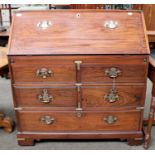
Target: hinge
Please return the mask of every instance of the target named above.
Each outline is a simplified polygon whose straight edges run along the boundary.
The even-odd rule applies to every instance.
[[[82,84],[81,83],[77,83],[75,84],[77,88],[77,91],[80,92],[80,88]]]
[[[76,63],[77,70],[80,70],[82,61],[74,61],[75,65]]]
[[[145,108],[143,107],[136,107],[136,110],[143,110]]]
[[[27,139],[25,138],[17,138],[17,141],[25,141]]]
[[[14,110],[17,111],[23,110],[23,108],[21,107],[15,107]]]
[[[133,138],[136,140],[143,140],[143,138]]]

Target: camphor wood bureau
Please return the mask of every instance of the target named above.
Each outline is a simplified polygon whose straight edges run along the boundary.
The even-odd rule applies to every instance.
[[[9,49],[9,60],[11,75],[14,104],[16,113],[18,133],[17,138],[19,145],[33,145],[35,140],[38,141],[42,139],[106,139],[112,138],[127,139],[129,145],[139,145],[143,139],[143,116],[146,88],[146,83],[148,67],[148,58],[149,52],[148,41],[145,32],[145,27],[143,13],[136,11],[129,12],[127,11],[79,10],[57,11],[35,11],[19,12],[15,13],[13,19]]]

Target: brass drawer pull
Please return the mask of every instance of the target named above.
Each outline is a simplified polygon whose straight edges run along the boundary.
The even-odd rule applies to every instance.
[[[49,125],[54,123],[55,121],[56,120],[52,117],[48,116],[45,116],[41,117],[41,122],[44,124]]]
[[[104,121],[109,124],[113,124],[117,121],[117,117],[110,115],[106,117],[105,116]]]
[[[43,21],[38,22],[37,27],[43,30],[47,29],[48,28],[54,24],[50,21],[45,20]]]
[[[110,68],[105,70],[105,75],[110,77],[111,78],[115,78],[119,76],[120,74],[121,76],[121,72],[118,68],[112,67]]]
[[[53,96],[52,96],[48,94],[48,90],[47,89],[43,89],[42,93],[43,94],[38,96],[39,101],[46,104],[50,103],[53,99]]]
[[[105,21],[104,26],[104,27],[112,30],[113,29],[117,28],[119,25],[117,21],[109,20],[110,21]]]
[[[38,69],[36,73],[37,75],[38,76],[44,78],[50,77],[54,74],[53,73],[52,71],[47,69],[48,68],[40,68],[42,69]]]
[[[111,103],[115,102],[119,100],[119,95],[118,97],[117,90],[115,89],[111,89],[110,93],[109,94],[104,96],[104,99],[108,101],[110,103]]]

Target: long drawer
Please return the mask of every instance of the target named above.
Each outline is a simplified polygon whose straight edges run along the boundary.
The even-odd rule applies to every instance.
[[[109,56],[52,56],[29,56],[25,57],[21,56],[15,57],[12,56],[10,59],[11,63],[11,67],[13,78],[13,83],[20,82],[41,82],[62,83],[73,83],[77,82],[78,77],[78,82],[87,83],[98,83],[113,82],[113,78],[115,78],[117,82],[130,82],[134,83],[146,82],[147,72],[148,56],[114,56],[113,57]],[[78,71],[78,76],[77,74]]]
[[[145,94],[145,85],[117,85],[115,91],[112,90],[112,85],[107,86],[103,85],[99,85],[91,86],[82,85],[80,91],[81,91],[80,96],[83,109],[84,108],[92,107],[99,108],[112,107],[116,108],[116,107],[143,106],[144,102]],[[77,106],[78,101],[77,94],[78,92],[76,86],[57,86],[50,85],[52,86],[46,86],[40,85],[37,87],[33,85],[33,87],[31,86],[14,86],[14,93],[16,97],[16,106],[27,107],[72,107],[76,108]]]
[[[17,112],[18,126],[18,130],[21,132],[52,132],[57,131],[55,132],[62,131],[113,131],[127,131],[131,130],[132,131],[136,131],[140,130],[140,122],[141,112],[139,111],[130,111],[110,112],[93,112],[85,111],[81,117],[77,117],[76,113],[75,112],[67,111],[60,112],[50,111],[19,111],[21,112]]]

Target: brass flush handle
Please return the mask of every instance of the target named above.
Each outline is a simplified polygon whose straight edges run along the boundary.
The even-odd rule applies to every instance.
[[[82,61],[74,61],[74,62],[76,65],[77,70],[79,71],[81,68]]]
[[[121,76],[121,72],[118,68],[112,67],[105,70],[105,75],[110,77],[111,78],[115,78],[119,76],[120,74]]]
[[[110,29],[114,29],[118,27],[119,26],[118,22],[113,20],[108,20],[110,21],[105,21],[104,26],[106,28]]]
[[[104,96],[104,99],[108,101],[109,103],[113,103],[119,100],[119,97],[117,93],[116,89],[111,89],[110,93],[109,94]]]
[[[36,73],[37,75],[38,76],[39,76],[45,79],[45,78],[50,77],[54,74],[53,73],[52,71],[47,69],[48,68],[40,68],[42,69],[38,69]]]
[[[76,111],[77,117],[81,117],[82,116],[82,112],[83,110],[81,106],[81,104],[82,103],[78,102],[78,107],[77,105]]]
[[[115,116],[110,115],[106,117],[104,117],[104,121],[109,124],[113,124],[117,121],[117,117]]]
[[[42,117],[41,118],[41,122],[46,125],[49,125],[54,123],[55,122],[55,118],[48,116],[44,116]]]
[[[43,21],[38,22],[37,27],[43,30],[47,29],[48,28],[54,24],[50,21],[45,20]]]
[[[45,104],[47,104],[51,102],[53,100],[53,96],[52,96],[48,94],[48,90],[47,89],[43,89],[42,93],[43,94],[38,96],[39,101]]]
[[[77,117],[81,117],[82,115],[82,110],[83,112],[82,105],[80,99],[78,99],[79,101],[78,100],[76,111]],[[79,83],[77,83],[75,84],[77,88],[78,95],[78,97],[81,90],[81,85],[83,84]]]

